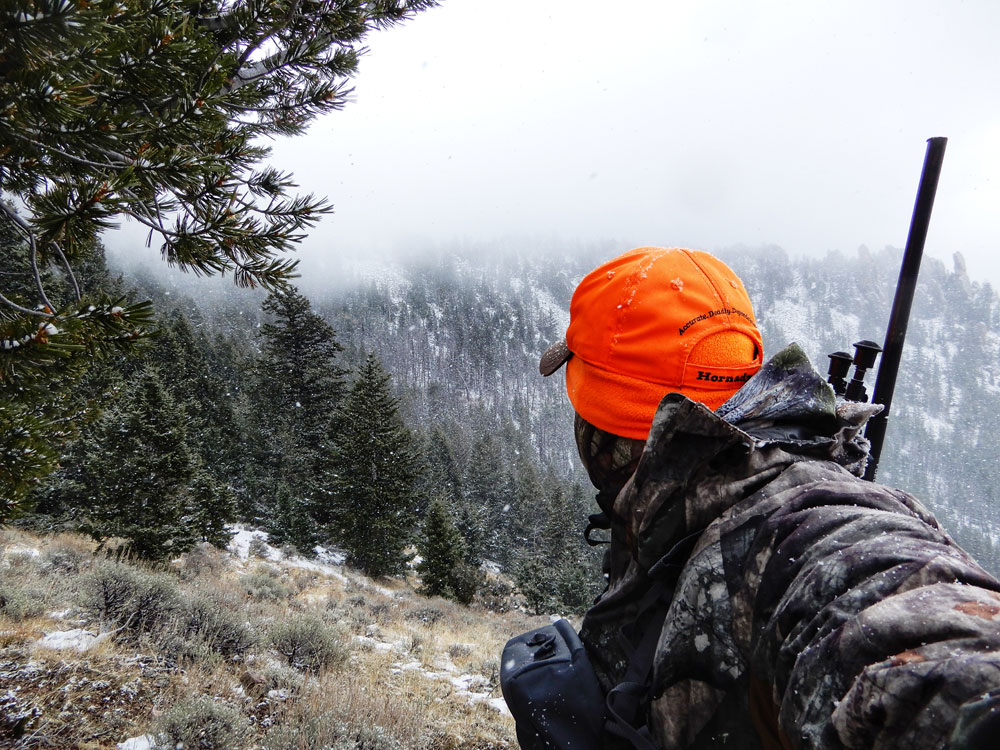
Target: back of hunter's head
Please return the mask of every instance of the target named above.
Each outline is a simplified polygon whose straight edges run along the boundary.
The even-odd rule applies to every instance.
[[[564,340],[551,347],[542,357],[539,370],[548,376],[565,364],[568,396],[578,414],[587,422],[612,435],[645,441],[659,401],[668,393],[678,392],[714,410],[723,404],[762,366],[763,345],[749,298],[739,277],[725,264],[707,253],[677,248],[645,247],[631,250],[602,265],[584,277],[571,298],[569,326]]]

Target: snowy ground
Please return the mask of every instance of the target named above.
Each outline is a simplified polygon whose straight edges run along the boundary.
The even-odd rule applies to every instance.
[[[265,532],[234,526],[236,533],[230,542],[229,549],[236,557],[246,561],[251,555],[251,545],[256,556],[288,566],[303,568],[344,581],[348,580],[343,571],[344,557],[343,553],[319,547],[315,549],[317,560],[312,561],[297,557],[288,558],[278,549],[267,544],[268,536]],[[455,665],[448,660],[442,660],[437,666],[439,671],[427,670],[417,661],[393,663],[392,673],[404,671],[417,671],[428,679],[449,681],[455,689],[454,695],[468,699],[470,704],[483,702],[503,714],[510,715],[503,699],[490,697],[491,687],[482,675],[459,674]],[[359,635],[354,640],[368,648],[380,651],[406,652],[405,644],[381,641],[371,637]],[[395,596],[391,590],[376,586],[376,590],[387,596]]]
[[[152,750],[156,746],[154,737],[150,735],[144,735],[138,737],[130,738],[122,742],[117,744],[118,750]]]
[[[436,657],[430,667],[410,657],[410,644],[404,640],[396,642],[381,639],[375,628],[369,635],[354,635],[355,643],[361,648],[390,653],[399,658],[390,665],[390,674],[413,673],[427,680],[446,683],[451,686],[451,698],[465,701],[472,705],[482,703],[503,715],[511,716],[503,700],[491,695],[494,687],[484,675],[463,673],[446,655]],[[344,567],[345,557],[342,552],[317,547],[314,559],[307,559],[270,545],[266,532],[233,526],[234,534],[228,546],[232,564],[239,570],[253,560],[266,561],[276,566],[303,569],[373,591],[392,599],[397,598],[400,594],[353,573]],[[89,623],[77,619],[74,609],[48,612],[49,618],[58,622],[64,627],[44,634],[34,642],[34,648],[55,651],[87,652],[108,639],[111,634],[84,627]],[[155,738],[149,734],[124,739],[115,746],[120,750],[153,750],[156,746]],[[13,556],[38,557],[39,550],[25,546],[10,546],[0,558],[0,568],[9,565]]]
[[[503,698],[496,698],[489,695],[491,688],[487,680],[481,675],[459,674],[456,666],[447,659],[441,659],[435,664],[440,671],[426,670],[420,662],[412,661],[395,663],[391,671],[396,674],[405,671],[414,671],[429,679],[445,681],[450,683],[455,691],[453,695],[462,698],[466,698],[470,704],[484,703],[500,713],[510,716],[509,710]]]
[[[84,629],[72,629],[65,631],[55,631],[44,636],[35,643],[38,647],[55,650],[62,650],[69,649],[81,652],[86,651],[99,641],[100,635]]]
[[[413,660],[394,662],[390,671],[394,674],[405,672],[415,672],[428,679],[449,682],[454,689],[454,696],[467,699],[470,704],[484,703],[499,712],[509,716],[510,713],[503,699],[491,697],[492,687],[487,679],[481,675],[460,674],[458,668],[444,655],[435,660],[435,669],[427,669],[421,662]],[[366,636],[355,636],[355,641],[369,648],[380,651],[395,652],[404,655],[408,652],[407,644],[400,642],[385,642]]]

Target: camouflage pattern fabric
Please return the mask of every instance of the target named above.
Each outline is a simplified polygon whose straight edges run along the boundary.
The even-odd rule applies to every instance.
[[[1000,748],[1000,584],[958,547],[927,510],[909,494],[860,480],[869,447],[858,431],[882,407],[838,401],[799,348],[793,345],[776,356],[716,414],[676,393],[662,401],[636,472],[614,500],[608,590],[586,615],[581,634],[606,690],[622,680],[630,651],[646,626],[660,627],[649,593],[660,591],[665,613],[656,652],[648,719],[651,732],[661,748]]]

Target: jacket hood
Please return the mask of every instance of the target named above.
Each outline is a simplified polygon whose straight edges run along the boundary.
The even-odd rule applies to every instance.
[[[870,418],[884,410],[882,405],[849,401],[837,398],[832,388],[816,371],[800,347],[793,343],[777,354],[739,391],[716,412],[717,416],[751,435],[757,447],[772,444],[782,445],[791,451],[835,461],[859,477],[864,473],[870,445],[860,432]]]
[[[631,481],[615,501],[614,514],[626,530],[641,567],[647,569],[669,549],[663,542],[674,543],[704,527],[721,513],[768,482],[791,464],[804,459],[825,460],[838,464],[856,476],[863,474],[868,454],[869,443],[860,433],[869,418],[882,410],[883,406],[838,400],[829,384],[818,374],[799,345],[791,344],[772,358],[727,403],[714,412],[680,394],[667,394],[658,408],[642,458]]]

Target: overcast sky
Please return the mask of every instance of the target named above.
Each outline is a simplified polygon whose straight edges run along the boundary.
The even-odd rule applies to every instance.
[[[372,34],[352,104],[314,124],[307,137],[275,143],[273,162],[294,172],[302,190],[328,195],[337,209],[304,243],[305,257],[327,253],[375,255],[453,241],[540,236],[579,240],[621,239],[623,250],[639,244],[682,245],[710,250],[737,244],[778,244],[794,255],[904,245],[927,139],[938,135],[950,138],[926,251],[950,264],[953,251],[964,253],[971,277],[1000,285],[1000,52],[1000,1],[791,2],[735,0],[599,2],[588,0],[446,0],[400,28]]]

